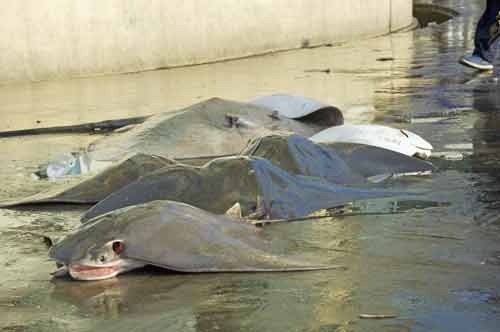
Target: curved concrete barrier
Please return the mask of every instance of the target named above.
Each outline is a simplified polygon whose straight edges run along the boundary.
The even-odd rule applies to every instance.
[[[400,29],[412,23],[412,0],[249,0],[245,1],[225,0],[174,0],[170,1],[106,0],[69,1],[65,0],[17,0],[4,3],[0,15],[0,30],[2,34],[0,41],[0,82],[38,80],[140,71],[211,62],[248,56],[270,52],[351,40],[355,38],[379,35]]]

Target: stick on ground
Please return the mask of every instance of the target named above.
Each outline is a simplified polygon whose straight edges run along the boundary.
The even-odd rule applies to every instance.
[[[110,131],[130,125],[143,123],[149,116],[138,116],[140,117],[135,117],[100,121],[74,125],[39,128],[24,129],[18,130],[0,132],[0,138],[34,135],[53,134],[87,133]]]

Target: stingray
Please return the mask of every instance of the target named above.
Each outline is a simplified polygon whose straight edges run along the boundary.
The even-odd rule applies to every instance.
[[[50,258],[64,266],[55,275],[64,275],[67,271],[72,278],[80,280],[100,280],[110,278],[122,273],[148,265],[152,265],[174,271],[195,273],[206,272],[268,272],[305,271],[327,269],[333,267],[300,262],[272,254],[269,250],[269,243],[259,236],[256,227],[223,215],[216,215],[183,203],[167,201],[155,201],[115,211],[90,221],[52,247],[49,253]]]
[[[93,207],[83,215],[82,220],[87,220],[120,208],[156,200],[173,200],[187,203],[214,213],[224,213],[238,202],[243,218],[256,213],[272,219],[281,219],[302,217],[317,210],[341,205],[357,200],[394,196],[402,193],[379,189],[353,188],[335,184],[319,177],[295,175],[287,172],[265,159],[243,156],[216,159],[202,167],[184,166],[169,166],[146,175],[110,195]]]
[[[345,143],[339,143],[317,144],[306,138],[295,134],[273,134],[262,137],[256,138],[243,150],[242,155],[254,156],[270,160],[275,165],[291,173],[322,178],[334,183],[349,185],[361,185],[403,175],[426,174],[431,173],[435,168],[431,163],[393,151],[363,144]]]
[[[328,128],[312,136],[311,140],[318,143],[327,143],[331,142],[342,143],[354,143],[370,145],[398,152],[410,156],[416,156],[425,159],[429,158],[433,149],[432,145],[420,136],[408,130],[394,128],[378,125],[362,125],[347,124]]]
[[[301,121],[313,124],[322,123],[331,123],[335,125],[340,125],[344,122],[342,113],[338,108],[310,98],[301,96],[295,96],[283,94],[276,94],[272,95],[258,97],[250,101],[251,104],[271,109],[277,112],[281,115],[291,119],[300,119]]]
[[[243,155],[268,159],[275,165],[292,174],[318,177],[330,182],[347,185],[369,186],[374,182],[378,182],[396,176],[405,174],[428,173],[433,171],[434,167],[430,163],[395,152],[388,150],[370,146],[345,143],[317,144],[304,137],[298,135],[281,133],[268,135],[254,139],[241,153]],[[196,172],[198,168],[180,164],[170,160],[156,156],[137,154],[121,162],[89,179],[84,180],[76,184],[63,185],[47,192],[43,192],[30,197],[17,200],[3,201],[0,207],[12,207],[18,205],[60,203],[94,204],[102,200],[112,193],[135,181],[140,177],[164,167],[164,172],[188,172],[192,170]],[[229,166],[226,171],[222,166],[221,172],[226,172],[228,176],[235,176],[236,172]],[[231,195],[236,196],[230,188],[224,187],[228,195],[218,195],[219,198]],[[225,174],[221,173],[218,177],[222,183]],[[190,201],[198,206],[200,202]],[[220,185],[216,183],[211,184],[215,187]],[[148,190],[144,188],[144,196]],[[221,208],[216,212],[223,212]],[[222,204],[227,207],[227,202]],[[225,163],[226,167],[231,163]],[[212,207],[216,203],[211,202]],[[170,199],[176,198],[171,195]]]
[[[8,200],[0,202],[0,208],[10,207],[24,205],[59,203],[86,204],[93,204],[105,198],[110,194],[115,191],[145,175],[155,170],[163,168],[169,165],[173,165],[178,163],[168,159],[153,155],[137,154],[125,158],[93,176],[80,181],[76,184],[62,185],[58,185],[53,189],[24,198],[15,200]]]
[[[342,114],[336,109],[332,107],[316,111],[322,113],[334,113],[334,116],[326,117],[330,121],[299,121],[302,117],[291,119],[271,109],[247,103],[243,103],[216,98],[212,98],[174,113],[160,113],[149,118],[143,123],[124,133],[103,138],[89,145],[88,150],[90,160],[102,162],[117,161],[129,153],[140,153],[153,154],[174,159],[181,158],[189,158],[210,155],[218,155],[237,154],[244,148],[250,139],[280,130],[288,130],[308,137],[328,127],[343,123]]]

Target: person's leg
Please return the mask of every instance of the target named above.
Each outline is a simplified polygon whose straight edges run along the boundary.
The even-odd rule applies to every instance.
[[[459,61],[463,64],[480,70],[493,70],[493,65],[492,63],[495,57],[494,46],[498,42],[500,34],[499,24],[500,14],[500,0],[487,0],[487,5],[485,11],[482,16],[477,25],[475,37],[475,48],[472,55],[465,56]]]
[[[478,56],[491,63],[494,61],[495,55],[493,50],[494,48],[494,44],[499,40],[498,31],[499,33],[498,24],[498,20],[500,12],[500,0],[488,0],[486,9],[478,23],[475,36],[475,49],[473,54]]]

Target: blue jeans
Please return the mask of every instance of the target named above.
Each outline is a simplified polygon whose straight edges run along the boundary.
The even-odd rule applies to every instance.
[[[498,20],[500,17],[500,0],[487,0],[487,6],[477,26],[475,37],[475,46],[474,55],[478,55],[487,61],[491,63],[494,61],[495,55],[494,47],[500,38],[500,31],[498,27]]]

